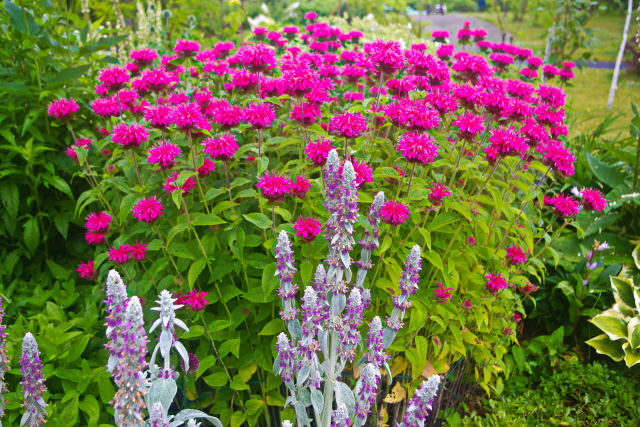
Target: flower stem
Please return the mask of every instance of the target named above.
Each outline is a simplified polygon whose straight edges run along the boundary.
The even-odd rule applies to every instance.
[[[407,193],[406,197],[408,198],[409,196],[413,178],[414,176],[417,164],[418,163],[414,162],[413,165],[409,181],[408,186]]]
[[[458,169],[461,162],[461,159],[464,154],[466,146],[466,140],[463,140],[463,143],[458,156],[456,164],[452,173],[451,176],[448,186],[451,187],[453,182],[454,182]]]
[[[139,170],[135,154],[134,149],[129,149],[132,162],[134,166],[135,171],[137,176],[138,181],[141,187],[143,187],[143,186]]]
[[[198,170],[197,161],[197,152],[194,146],[191,133],[190,131],[187,131],[187,135],[191,150],[191,155],[193,163],[194,170],[196,174],[195,176],[198,189],[200,196],[205,208],[206,212],[210,214],[210,211],[205,197],[202,188],[200,181]]]
[[[228,166],[226,161],[223,161],[223,166],[225,174],[226,184],[228,191],[229,197],[231,204],[232,209],[234,209],[234,205],[233,198],[232,196],[230,183],[228,170]]]

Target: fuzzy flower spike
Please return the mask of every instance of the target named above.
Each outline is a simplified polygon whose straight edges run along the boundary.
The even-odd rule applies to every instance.
[[[158,349],[164,360],[164,368],[165,372],[171,370],[169,353],[172,347],[179,353],[185,366],[185,370],[189,370],[189,360],[188,353],[184,345],[177,340],[175,334],[175,325],[188,332],[189,330],[185,323],[175,317],[175,311],[183,307],[183,305],[174,305],[177,299],[173,298],[170,292],[163,290],[160,294],[157,302],[159,306],[151,308],[155,311],[159,311],[159,318],[154,322],[149,330],[149,333],[153,332],[158,326],[162,326],[159,340],[151,356],[150,366],[153,368]]]
[[[141,427],[145,425],[142,411],[146,408],[145,397],[147,388],[145,371],[147,350],[147,340],[141,306],[138,297],[134,296],[129,299],[124,316],[124,327],[123,336],[127,337],[122,346],[122,359],[118,367],[115,381],[118,387],[112,403],[115,413],[115,423],[119,426]]]
[[[428,380],[424,381],[421,385],[415,392],[413,397],[409,400],[403,421],[398,427],[424,427],[426,418],[428,417],[429,412],[432,408],[433,401],[438,391],[441,379],[437,374],[433,374]]]
[[[46,407],[47,405],[43,399],[43,395],[46,390],[42,373],[42,366],[39,356],[40,354],[37,343],[32,334],[28,332],[24,337],[22,347],[22,354],[20,362],[21,366],[22,380],[20,384],[23,386],[24,403],[22,405],[25,411],[20,422],[20,426],[33,427],[40,427],[46,423],[46,419],[44,418],[47,414]]]

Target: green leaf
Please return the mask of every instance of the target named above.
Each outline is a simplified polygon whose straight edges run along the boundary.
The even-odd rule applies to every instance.
[[[640,349],[632,349],[627,342],[622,347],[625,354],[624,359],[626,365],[630,368],[636,364],[640,363]]]
[[[312,277],[313,273],[313,266],[311,262],[305,260],[301,265],[300,271],[302,279],[304,285],[307,285],[310,281]]]
[[[239,357],[240,345],[240,338],[234,338],[223,342],[219,349],[220,357],[224,357],[231,352],[237,358]]]
[[[629,322],[627,326],[628,330],[628,341],[632,349],[636,349],[640,348],[640,317],[633,317]]]
[[[589,320],[600,329],[613,341],[627,338],[627,324],[624,319],[622,319],[620,314],[611,310],[607,310],[601,314]]]
[[[245,421],[246,421],[247,417],[246,413],[239,411],[235,411],[237,412],[234,412],[231,418],[231,427],[238,427],[242,426]]]
[[[40,26],[36,22],[32,14],[27,10],[18,6],[7,0],[5,0],[5,9],[10,17],[10,22],[12,27],[21,32],[27,32],[32,35],[37,35],[40,30]]]
[[[263,230],[272,227],[272,220],[265,215],[261,213],[257,212],[242,215],[246,220],[253,224],[257,227]]]
[[[619,167],[612,166],[605,163],[594,157],[590,154],[586,152],[586,157],[589,165],[595,176],[602,182],[613,188],[623,185],[625,180],[625,174],[621,171]]]
[[[203,378],[206,384],[212,387],[221,387],[227,384],[228,378],[224,371],[219,371],[214,373]]]
[[[28,250],[33,255],[40,241],[40,233],[37,221],[35,217],[30,217],[23,225],[23,236],[25,244]]]
[[[262,285],[263,295],[268,295],[279,285],[279,281],[276,275],[275,275],[277,267],[276,268],[276,263],[271,263],[264,268],[262,272]]]
[[[270,335],[275,335],[283,331],[283,326],[282,321],[280,318],[276,318],[267,323],[258,334],[262,336],[265,335],[269,336]]]
[[[54,278],[58,280],[66,280],[69,276],[69,271],[53,261],[54,260],[48,259],[47,258],[46,262],[49,269]]]
[[[52,78],[47,80],[47,84],[56,83],[71,80],[76,80],[78,79],[90,70],[91,66],[89,65],[82,65],[66,68],[59,72],[56,76]]]
[[[196,380],[211,367],[215,365],[216,361],[215,357],[213,355],[209,355],[207,356],[201,360],[199,365],[198,370],[195,375]]]
[[[640,269],[640,244],[638,244],[634,249],[632,253],[632,256],[634,260],[635,264],[638,269]]]
[[[262,400],[254,399],[249,399],[245,404],[245,406],[249,415],[253,415],[257,414],[261,412],[265,406],[265,404]]]
[[[433,251],[428,251],[424,253],[424,257],[434,266],[440,270],[442,271],[443,269],[443,265],[442,260],[440,256],[437,252]]]
[[[14,184],[8,184],[4,183],[0,188],[0,198],[10,218],[14,220],[17,218],[18,214],[20,200],[19,199],[19,194],[18,187]]]
[[[192,263],[189,269],[188,276],[188,284],[190,289],[193,289],[196,281],[206,266],[208,260],[201,258]]]
[[[237,376],[234,376],[230,384],[230,388],[234,390],[249,390],[249,389],[248,385],[244,383],[240,377],[236,375]]]
[[[80,409],[87,414],[88,420],[88,427],[96,427],[99,420],[100,414],[100,406],[96,399],[93,395],[86,394],[84,400],[78,404]]]
[[[623,304],[627,306],[631,309],[635,306],[634,294],[634,285],[631,280],[626,278],[620,277],[610,276],[611,286],[614,291],[614,298],[618,304]]]
[[[198,226],[208,226],[224,224],[227,222],[215,214],[201,214],[195,216],[192,220],[192,224]]]

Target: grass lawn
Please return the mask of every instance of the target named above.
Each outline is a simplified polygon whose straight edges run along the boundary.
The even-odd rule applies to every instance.
[[[567,88],[568,97],[570,126],[573,132],[586,131],[598,123],[610,112],[606,107],[613,71],[600,69],[576,69],[572,88]],[[624,22],[624,11],[617,14],[603,13],[594,16],[586,26],[594,31],[593,45],[589,50],[593,53],[592,60],[599,61],[615,62],[621,39]],[[622,114],[614,125],[618,130],[612,130],[612,134],[619,132],[628,133],[628,124],[632,116],[630,102],[640,103],[640,76],[622,71],[620,75],[612,112]],[[533,14],[529,14],[522,22],[507,21],[506,30],[514,36],[513,43],[532,49],[535,54],[542,56],[545,48],[547,32],[546,26],[536,20]],[[497,26],[495,13],[484,12],[471,14]],[[634,21],[629,34],[634,32]]]

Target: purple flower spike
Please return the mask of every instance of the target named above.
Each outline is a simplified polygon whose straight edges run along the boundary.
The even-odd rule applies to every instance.
[[[285,231],[281,231],[278,237],[277,244],[275,249],[277,269],[277,274],[280,280],[282,286],[278,289],[278,293],[282,301],[283,309],[280,313],[282,319],[288,324],[296,319],[298,311],[295,305],[295,297],[298,285],[291,283],[296,270],[293,264],[293,259],[290,241]]]
[[[375,316],[370,323],[368,337],[366,342],[367,344],[368,351],[365,355],[366,361],[375,365],[379,368],[382,368],[389,359],[389,355],[384,352],[382,323],[379,317]]]
[[[107,365],[107,371],[115,375],[114,372],[119,360],[119,355],[122,354],[124,322],[124,316],[128,300],[126,287],[117,271],[115,270],[110,270],[106,282],[106,301],[107,306],[106,311],[106,335],[109,341],[105,346],[109,353],[109,357]]]
[[[438,390],[440,383],[440,378],[437,374],[433,374],[428,380],[424,381],[421,385],[415,392],[413,397],[409,400],[402,424],[398,427],[423,427],[430,410],[432,409],[432,404]]]
[[[418,289],[417,283],[419,278],[419,273],[421,269],[421,253],[420,248],[417,244],[412,249],[406,260],[405,267],[399,285],[401,295],[393,297],[394,308],[391,314],[387,319],[387,325],[389,329],[396,332],[402,328],[405,310],[411,306],[409,299]]]
[[[370,412],[371,406],[375,401],[376,397],[376,393],[380,377],[380,372],[373,364],[367,363],[362,369],[360,373],[361,377],[356,387],[355,417],[354,426],[359,427],[364,425]]]
[[[115,412],[115,425],[124,425],[134,427],[141,427],[145,425],[142,411],[146,406],[144,398],[146,393],[146,383],[145,373],[147,349],[147,340],[141,306],[138,297],[130,297],[124,316],[123,341],[121,358],[114,372],[115,381],[118,389],[112,402]]]
[[[43,398],[43,394],[47,390],[44,384],[44,379],[42,375],[42,369],[37,342],[31,333],[26,333],[23,340],[22,349],[22,354],[20,362],[21,367],[22,379],[20,383],[23,387],[24,402],[23,407],[25,411],[21,420],[20,426],[33,427],[40,427],[46,423],[45,415],[47,415],[46,404]]]

